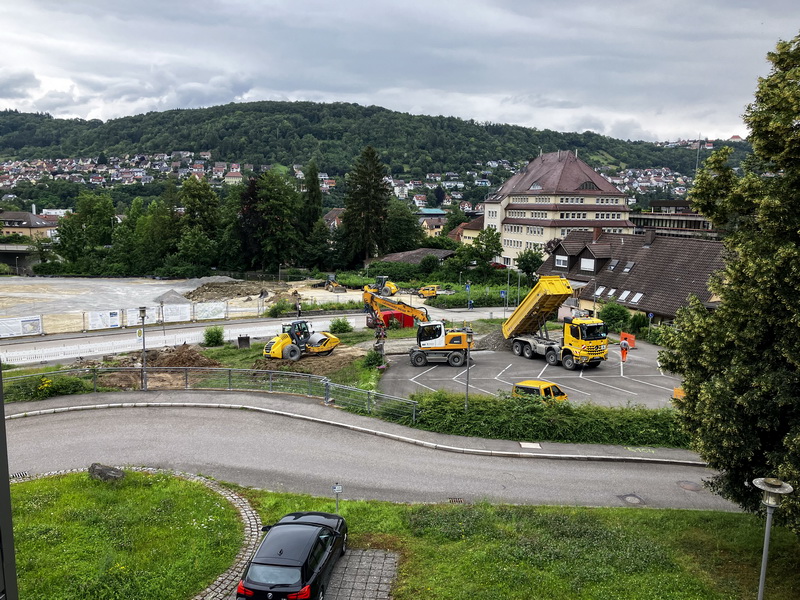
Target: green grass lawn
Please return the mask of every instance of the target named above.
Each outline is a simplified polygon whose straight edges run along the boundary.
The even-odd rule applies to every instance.
[[[348,519],[351,547],[391,549],[401,554],[399,576],[392,593],[395,600],[435,599],[450,600],[606,600],[729,600],[754,598],[757,592],[764,528],[763,520],[753,515],[717,512],[626,508],[605,509],[493,505],[404,505],[378,502],[340,501],[340,513]],[[782,528],[773,528],[767,596],[774,600],[796,600],[800,582],[800,544],[795,536]],[[331,499],[239,489],[268,523],[294,510],[335,510]]]
[[[242,527],[236,509],[219,495],[199,483],[161,474],[149,474],[129,471],[122,481],[110,483],[99,482],[84,472],[13,484],[11,490],[18,582],[21,599],[45,598],[49,600],[186,599],[201,591],[232,564],[243,540]]]

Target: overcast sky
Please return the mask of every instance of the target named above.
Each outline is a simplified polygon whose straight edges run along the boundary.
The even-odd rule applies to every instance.
[[[338,101],[380,106],[412,114],[443,115],[562,131],[592,131],[617,138],[649,141],[747,136],[741,117],[755,90],[758,78],[770,73],[766,56],[780,39],[789,40],[800,34],[800,2],[794,0],[408,0],[388,2],[381,0],[140,0],[135,2],[23,0],[4,10],[0,25],[0,108],[47,112],[54,116],[108,119],[147,112],[261,100]]]

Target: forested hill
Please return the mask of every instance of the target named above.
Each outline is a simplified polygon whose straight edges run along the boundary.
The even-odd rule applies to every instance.
[[[0,159],[91,157],[101,154],[116,155],[180,151],[211,151],[213,160],[266,164],[304,164],[315,158],[320,171],[336,176],[347,172],[365,145],[375,146],[394,177],[420,177],[427,173],[475,169],[477,162],[506,159],[513,162],[532,159],[541,152],[577,150],[580,158],[593,165],[626,168],[668,167],[685,174],[694,174],[697,153],[687,148],[663,148],[647,142],[628,142],[590,133],[563,133],[502,124],[467,121],[452,117],[417,116],[373,106],[367,107],[349,103],[275,102],[232,103],[203,109],[185,109],[156,112],[110,120],[56,119],[47,114],[0,111]],[[748,145],[738,142],[733,162],[738,163],[749,151]]]

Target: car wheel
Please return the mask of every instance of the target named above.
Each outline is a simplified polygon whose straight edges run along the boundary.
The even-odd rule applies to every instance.
[[[288,360],[295,361],[299,360],[301,355],[301,351],[299,347],[295,344],[291,344],[283,349],[282,354],[282,358]]]
[[[424,298],[424,294],[420,293],[418,295],[419,298]]]
[[[576,364],[574,358],[571,354],[568,354],[563,357],[562,362],[564,368],[571,371],[575,369]]]
[[[344,536],[343,544],[341,549],[340,556],[342,556],[346,554],[347,549],[347,545],[348,537],[346,532]]]
[[[463,365],[465,361],[465,356],[460,352],[452,352],[448,357],[448,364],[453,367],[459,367]]]
[[[416,352],[411,355],[410,359],[413,366],[418,367],[423,367],[427,365],[427,358],[423,352]]]
[[[558,356],[556,352],[551,350],[547,352],[545,356],[546,360],[546,361],[549,365],[553,366],[558,364]]]
[[[382,288],[380,292],[382,296],[391,296],[391,289],[387,286],[386,286]]]
[[[518,341],[514,341],[512,345],[512,350],[513,354],[517,356],[522,356],[523,346],[522,342]]]
[[[529,344],[525,344],[522,350],[523,356],[528,359],[532,359],[534,356],[533,347]]]

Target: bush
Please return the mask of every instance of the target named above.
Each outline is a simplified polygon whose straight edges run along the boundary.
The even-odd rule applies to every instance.
[[[422,429],[453,435],[522,441],[537,441],[542,439],[562,443],[605,444],[689,448],[689,438],[679,427],[676,411],[670,408],[650,409],[643,406],[609,407],[590,405],[575,405],[568,402],[549,404],[508,397],[470,396],[468,410],[464,411],[464,395],[441,391],[412,395],[419,403],[419,414],[416,426]]]
[[[353,327],[350,323],[346,318],[341,317],[339,318],[335,318],[331,321],[329,331],[334,334],[339,334],[348,333],[353,331]]]
[[[649,320],[647,316],[643,313],[635,313],[630,319],[629,325],[630,333],[637,334],[644,329],[647,329],[649,325]]]
[[[627,308],[615,302],[612,301],[608,302],[604,302],[602,307],[598,312],[598,317],[604,321],[608,327],[610,331],[618,332],[623,330],[627,327],[631,315]]]
[[[4,263],[0,263],[0,275],[4,275],[9,274],[11,273],[13,269],[8,265]]]
[[[283,314],[291,311],[293,307],[289,303],[287,300],[281,299],[273,304],[266,312],[267,316],[271,318],[278,318]]]
[[[57,275],[64,274],[66,271],[64,262],[49,262],[37,264],[32,267],[34,274],[39,275]]]
[[[57,396],[88,393],[92,391],[91,385],[82,379],[72,376],[57,376],[39,375],[24,378],[7,386],[4,393],[6,402],[17,402],[37,400]]]
[[[382,354],[374,350],[370,350],[365,356],[362,363],[364,367],[369,368],[376,368],[385,363],[384,358]]]
[[[222,346],[224,343],[224,328],[221,326],[210,326],[204,329],[204,346]]]

